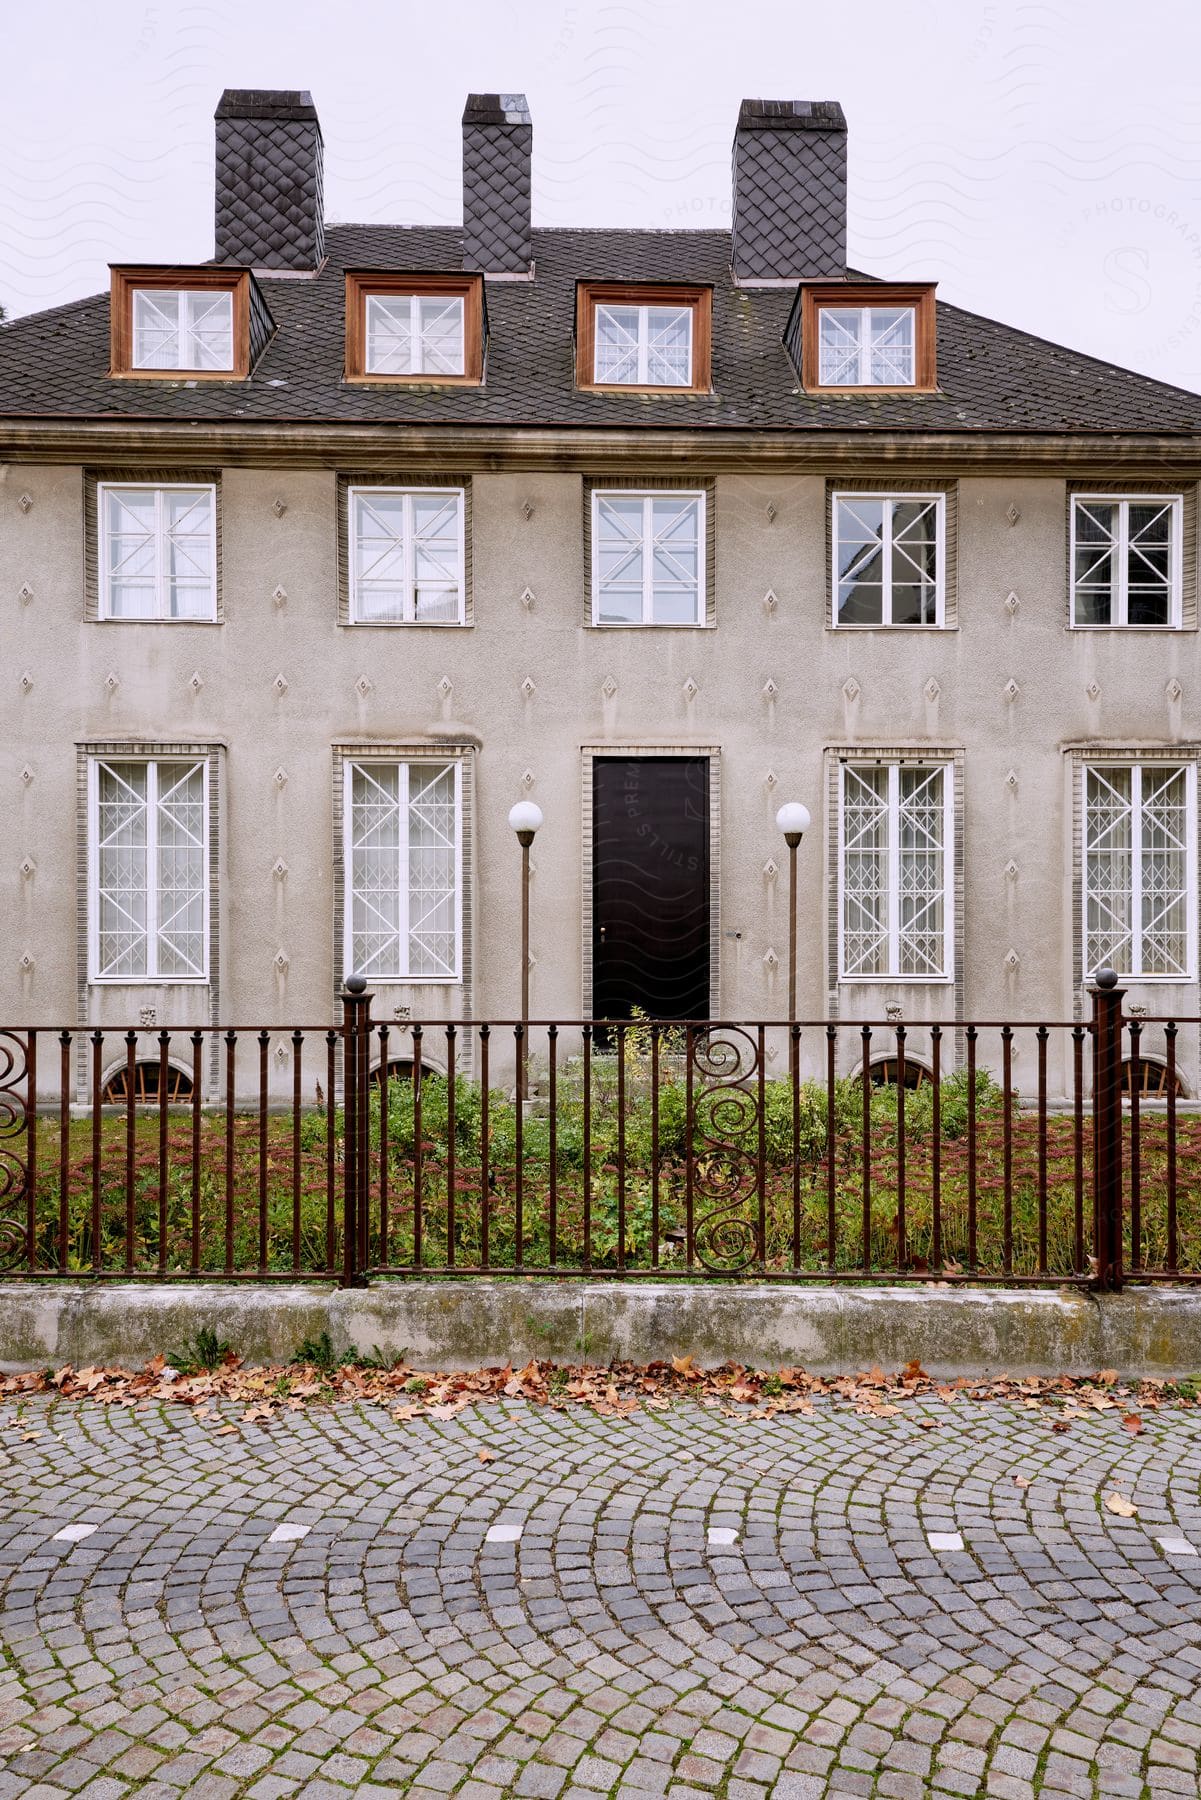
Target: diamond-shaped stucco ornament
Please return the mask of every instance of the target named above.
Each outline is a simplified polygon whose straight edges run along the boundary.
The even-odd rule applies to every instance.
[[[932,704],[939,698],[941,690],[937,680],[932,678],[925,684],[924,693],[927,701]]]
[[[1006,517],[1010,526],[1015,526],[1021,516],[1020,510],[1015,503],[1011,503],[1006,511]]]
[[[763,875],[768,881],[775,880],[778,875],[778,866],[774,859],[769,858],[763,865]]]
[[[1085,691],[1088,698],[1094,702],[1100,698],[1101,692],[1100,685],[1095,680],[1088,683]]]
[[[693,701],[699,692],[699,686],[693,677],[689,676],[684,682],[682,690],[686,699],[689,701]]]
[[[1021,691],[1019,685],[1012,676],[1005,685],[1003,692],[1006,699],[1011,702],[1015,701]]]
[[[1020,957],[1017,951],[1011,948],[1004,957],[1004,964],[1006,968],[1012,971],[1017,969],[1020,964]]]
[[[288,870],[288,865],[282,857],[277,859],[273,866],[272,870],[273,874],[277,880],[281,880],[286,877]]]
[[[277,585],[274,589],[271,596],[274,604],[278,609],[286,603],[288,597],[285,588],[281,585]]]
[[[1174,677],[1166,684],[1165,693],[1168,699],[1173,702],[1177,702],[1182,698],[1183,690],[1181,683]]]
[[[355,687],[360,697],[365,698],[373,691],[374,684],[364,673],[356,680]]]
[[[1010,591],[1007,595],[1004,602],[1005,608],[1011,616],[1015,616],[1020,606],[1020,601],[1018,596],[1015,591]]]
[[[28,693],[33,688],[33,679],[32,674],[28,671],[24,671],[20,678],[20,685],[23,692]]]
[[[276,497],[272,503],[272,510],[277,518],[281,518],[287,512],[287,502],[281,497]]]
[[[104,682],[104,687],[110,694],[115,692],[120,685],[120,679],[115,671],[110,671],[106,676]]]
[[[535,602],[535,596],[533,590],[527,585],[523,590],[520,596],[520,602],[523,608],[528,611],[533,609]]]
[[[274,966],[282,973],[289,965],[289,959],[285,951],[282,949],[278,950],[274,959]]]
[[[21,771],[21,778],[24,784],[28,785],[34,778],[34,770],[30,765],[26,764]]]
[[[36,865],[31,857],[25,856],[19,865],[19,870],[22,876],[28,879],[35,873]]]
[[[770,789],[774,788],[778,782],[778,777],[773,769],[769,769],[764,778],[766,786]]]
[[[281,789],[287,784],[289,778],[286,770],[281,764],[274,772],[273,779],[276,786]]]
[[[528,766],[522,773],[520,778],[522,786],[528,790],[534,785],[535,779],[535,774]]]
[[[27,514],[32,508],[34,503],[31,495],[27,492],[23,492],[19,497],[17,503],[19,508],[23,514]]]
[[[283,697],[289,690],[289,683],[285,675],[281,672],[275,678],[272,684],[274,690],[279,697]]]
[[[1004,864],[1004,872],[1007,879],[1012,880],[1016,879],[1019,871],[1018,866],[1015,860],[1011,858]]]
[[[24,583],[18,592],[18,597],[21,602],[26,605],[30,603],[34,597],[34,592],[28,583]]]
[[[774,679],[769,678],[765,683],[761,691],[764,697],[770,701],[775,699],[778,694],[778,686]]]
[[[604,681],[602,685],[602,693],[606,699],[612,699],[617,690],[617,684],[615,679],[610,675]]]
[[[1018,776],[1016,770],[1010,768],[1004,777],[1005,785],[1012,789],[1016,788],[1018,784]]]
[[[536,692],[536,685],[531,677],[527,676],[521,684],[521,692],[526,700],[531,699]]]
[[[858,697],[861,690],[858,681],[853,677],[849,677],[843,682],[842,691],[847,701],[852,702]]]
[[[198,693],[204,684],[203,679],[199,671],[193,671],[188,680],[188,685],[194,693]]]
[[[776,594],[769,588],[764,597],[762,603],[765,610],[770,616],[777,608],[779,603]]]
[[[448,676],[443,675],[437,684],[437,691],[444,700],[449,697],[453,690],[453,684]]]

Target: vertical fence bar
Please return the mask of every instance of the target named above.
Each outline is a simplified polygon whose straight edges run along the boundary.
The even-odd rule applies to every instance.
[[[976,1055],[977,1047],[977,1028],[970,1025],[966,1029],[968,1090],[967,1103],[968,1167],[968,1272],[974,1274],[977,1266],[977,1240],[978,1168]]]
[[[837,1150],[836,1080],[837,1027],[831,1023],[826,1025],[826,1171],[827,1193],[827,1263],[830,1271],[835,1270],[837,1242],[837,1171],[836,1166]]]
[[[1167,1108],[1167,1266],[1169,1271],[1175,1273],[1178,1265],[1177,1219],[1177,1097],[1176,1052],[1177,1025],[1172,1021],[1165,1027],[1166,1049]]]
[[[790,1069],[789,1073],[792,1122],[792,1175],[791,1266],[794,1272],[799,1271],[801,1258],[800,1150],[800,1026],[794,1023],[790,1027]]]
[[[1084,1044],[1086,1035],[1085,1026],[1076,1025],[1073,1029],[1073,1145],[1074,1173],[1073,1192],[1075,1273],[1082,1274],[1085,1268],[1084,1226]]]
[[[1008,1024],[1002,1027],[1003,1099],[1004,1110],[1003,1127],[1003,1272],[1010,1276],[1013,1266],[1013,1103],[1012,1060],[1013,1030]]]
[[[525,1103],[528,1092],[528,1051],[524,1022],[519,1022],[514,1028],[514,1039],[518,1076],[516,1102],[514,1110],[514,1268],[521,1269],[523,1260],[524,1212],[524,1144]]]
[[[350,990],[348,981],[343,997],[343,1236],[342,1285],[348,1289],[355,1284],[359,1245],[357,1214],[357,1169],[359,1146],[357,1097],[359,1065],[357,1050],[358,994]],[[359,978],[351,977],[357,984]]]
[[[1094,1095],[1094,1252],[1097,1264],[1094,1282],[1101,1290],[1118,1291],[1122,1284],[1122,1212],[1123,1194],[1121,1084],[1122,1006],[1125,992],[1117,986],[1118,976],[1111,968],[1098,971],[1091,993],[1093,1005],[1095,1090]]]
[[[230,1029],[224,1035],[226,1053],[225,1084],[225,1221],[224,1264],[226,1275],[233,1272],[235,1156],[235,1090],[236,1032]]]
[[[617,1099],[618,1121],[617,1156],[617,1241],[616,1268],[619,1273],[625,1272],[626,1209],[626,1026],[622,1024],[617,1027]]]
[[[1132,1019],[1129,1024],[1130,1040],[1130,1248],[1130,1267],[1132,1273],[1138,1273],[1142,1267],[1141,1172],[1141,1041],[1142,1025],[1140,1020]]]
[[[453,1022],[446,1025],[447,1115],[447,1267],[452,1269],[455,1265],[456,1216],[455,1211],[457,1171],[456,1148],[457,1058],[456,1027]]]
[[[260,1274],[266,1274],[268,1258],[268,1122],[270,1033],[264,1028],[258,1033],[259,1059],[258,1133],[258,1268]]]
[[[413,1026],[413,1111],[414,1133],[413,1178],[413,1211],[414,1225],[413,1258],[416,1267],[421,1268],[424,1254],[423,1137],[423,1027],[418,1023]]]
[[[481,1248],[481,1270],[486,1272],[489,1267],[489,1212],[491,1175],[489,1165],[489,1064],[490,1026],[486,1023],[480,1026],[481,1082],[481,1113],[480,1128],[481,1162],[480,1174],[481,1208],[480,1236]]]
[[[862,1257],[861,1266],[865,1273],[871,1269],[872,1179],[871,1164],[871,1100],[872,1094],[870,1061],[872,1032],[870,1025],[865,1024],[861,1029],[862,1050],[861,1061],[861,1095]]]
[[[933,1086],[932,1117],[932,1159],[931,1163],[932,1217],[931,1265],[933,1270],[940,1270],[943,1262],[942,1226],[941,1165],[942,1133],[941,1063],[942,1027],[936,1023],[931,1028],[931,1066]]]
[[[906,1043],[906,1027],[900,1023],[895,1027],[896,1041],[897,1119],[896,1143],[897,1155],[897,1273],[904,1273],[907,1261],[906,1226],[906,1112],[905,1107],[906,1085],[905,1047]]]
[[[685,1232],[686,1266],[690,1272],[694,1264],[694,1142],[695,1120],[694,1070],[695,1052],[695,1027],[690,1023],[686,1027],[686,1115],[685,1138]]]
[[[292,1223],[291,1264],[294,1275],[300,1272],[301,1231],[302,1160],[301,1115],[303,1090],[302,1075],[304,1036],[300,1028],[292,1032]]]
[[[132,1271],[134,1264],[136,1129],[136,1098],[137,1032],[131,1028],[125,1033],[126,1053],[125,1183],[125,1267],[127,1272]]]
[[[358,1150],[356,1164],[358,1187],[356,1205],[359,1245],[356,1261],[356,1285],[366,1285],[366,1271],[370,1263],[371,1201],[371,1165],[370,1140],[371,995],[363,992],[356,1028],[356,1054],[358,1066],[357,1097],[357,1122]]]
[[[326,1031],[326,1090],[325,1095],[326,1117],[326,1270],[331,1276],[337,1272],[336,1165],[336,1057],[339,1034],[335,1028]]]
[[[26,1267],[31,1274],[36,1268],[38,1176],[37,1044],[38,1034],[36,1028],[31,1028],[27,1034],[26,1049],[26,1205],[25,1258]]]
[[[591,1024],[586,1024],[583,1029],[583,1265],[587,1271],[592,1268],[591,1211],[592,1199],[592,1123],[591,1112],[592,1090],[591,1059],[593,1031]]]
[[[766,1267],[766,1055],[765,1026],[760,1023],[757,1034],[757,1138],[756,1161],[757,1193],[757,1253],[760,1270]]]
[[[70,1187],[70,1130],[71,1058],[73,1034],[65,1028],[59,1033],[60,1051],[59,1187],[58,1248],[58,1269],[60,1274],[66,1274],[69,1259]]]
[[[651,1029],[651,1267],[657,1270],[660,1264],[660,1212],[661,1190],[660,1153],[660,1027],[656,1022]]]
[[[196,1275],[199,1271],[201,1248],[201,1114],[203,1088],[202,1061],[204,1034],[199,1028],[191,1033],[192,1057],[191,1069],[192,1081],[190,1137],[191,1168],[190,1173],[190,1242],[189,1263],[191,1274]]]
[[[558,1026],[552,1022],[547,1029],[548,1051],[548,1236],[549,1266],[554,1269],[558,1264],[558,1077],[557,1054]]]
[[[1038,1084],[1038,1168],[1037,1173],[1038,1195],[1038,1272],[1043,1275],[1048,1274],[1048,1101],[1047,1052],[1049,1033],[1046,1025],[1040,1025],[1037,1032]]]
[[[391,1085],[389,1059],[389,1026],[382,1022],[377,1029],[379,1048],[377,1067],[380,1124],[379,1133],[379,1264],[387,1267],[389,1260],[389,1189],[390,1137],[390,1099]]]
[[[91,1080],[92,1136],[91,1228],[92,1234],[92,1264],[95,1271],[101,1269],[101,1186],[102,1164],[102,1061],[104,1034],[98,1029],[91,1034],[92,1057]]]
[[[159,1034],[158,1151],[158,1268],[160,1276],[165,1274],[167,1263],[168,1213],[168,1087],[170,1032],[164,1029]]]

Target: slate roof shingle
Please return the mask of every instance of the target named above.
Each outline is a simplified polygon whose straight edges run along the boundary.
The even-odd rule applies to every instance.
[[[0,329],[0,419],[58,418],[198,422],[394,424],[518,427],[558,426],[886,432],[1201,433],[1201,396],[1113,366],[946,304],[938,306],[938,392],[929,395],[805,396],[781,339],[794,295],[793,287],[737,288],[729,271],[730,234],[717,230],[534,230],[536,279],[490,282],[486,293],[490,335],[483,387],[345,385],[343,381],[344,269],[443,271],[461,267],[462,232],[457,228],[338,225],[326,229],[327,263],[313,279],[259,277],[278,329],[247,382],[194,384],[108,379],[108,296],[102,295],[13,321]],[[659,395],[579,392],[574,383],[574,310],[577,279],[712,283],[714,291],[713,393]]]

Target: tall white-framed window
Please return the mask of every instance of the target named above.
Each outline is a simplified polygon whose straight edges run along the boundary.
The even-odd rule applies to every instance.
[[[902,626],[941,627],[944,623],[945,583],[945,497],[942,493],[890,494],[837,493],[833,494],[833,617],[835,625]]]
[[[462,894],[462,762],[421,759],[395,762],[372,759],[346,762],[344,780],[345,968],[379,979],[450,982],[461,979]]]
[[[463,295],[411,294],[366,294],[366,343],[365,366],[367,374],[394,375],[462,375],[465,371],[464,318],[465,305]]]
[[[593,620],[594,624],[701,625],[705,623],[705,492],[673,491],[592,490],[592,574]]]
[[[215,621],[217,613],[216,489],[212,484],[168,486],[146,483],[113,485],[101,483],[97,487],[99,606],[101,618],[171,621]]]
[[[594,379],[597,384],[667,387],[693,385],[693,335],[695,307],[596,301],[594,337]]]
[[[207,761],[186,758],[133,760],[92,757],[88,762],[89,978],[94,982],[203,982],[209,978],[209,778]]]
[[[1083,768],[1083,975],[1086,980],[1107,964],[1123,975],[1142,980],[1191,980],[1195,977],[1197,926],[1196,767],[1195,763],[1096,763]]]
[[[842,981],[877,980],[950,981],[953,973],[954,860],[953,765],[910,762],[855,763],[841,763],[839,805],[839,976]]]
[[[1122,496],[1074,494],[1071,506],[1071,620],[1073,627],[1179,628],[1181,624],[1183,497],[1178,494]]]
[[[229,290],[197,289],[133,288],[132,293],[132,368],[153,370],[234,371],[233,318],[234,295]]]
[[[461,624],[465,622],[465,498],[463,489],[350,487],[347,494],[349,616],[352,624]]]
[[[916,384],[916,315],[914,306],[822,306],[819,310],[818,359],[818,382],[824,386],[906,386]]]

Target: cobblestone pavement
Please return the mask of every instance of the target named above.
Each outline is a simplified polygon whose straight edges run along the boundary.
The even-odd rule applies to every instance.
[[[342,1800],[344,1796],[650,1796],[801,1800],[820,1795],[1198,1794],[1201,1786],[1201,1414],[1163,1411],[1135,1438],[1109,1413],[1053,1433],[1047,1417],[1004,1404],[910,1405],[886,1419],[820,1405],[813,1418],[737,1419],[690,1404],[615,1419],[508,1404],[400,1424],[378,1409],[313,1407],[223,1436],[177,1407],[141,1411],[34,1400],[0,1436],[0,1797],[121,1796]],[[1105,1509],[1115,1490],[1138,1505],[1131,1519]]]

